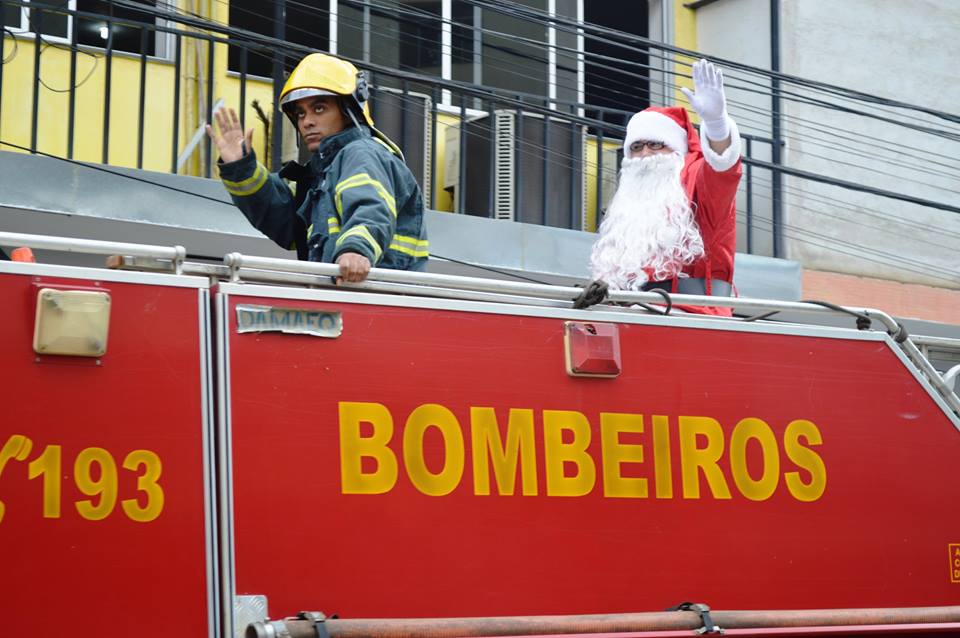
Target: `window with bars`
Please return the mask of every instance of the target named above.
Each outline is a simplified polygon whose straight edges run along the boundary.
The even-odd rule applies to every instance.
[[[165,25],[166,21],[147,10],[139,10],[117,5],[109,0],[68,0],[50,8],[51,2],[47,0],[44,6],[31,7],[29,1],[24,7],[3,3],[3,26],[15,34],[33,35],[39,32],[45,40],[102,48],[110,47],[112,51],[140,54],[167,59],[172,58],[173,39],[170,34],[150,28],[128,23],[134,22],[152,25]],[[140,0],[141,4],[162,9],[174,9],[173,3],[162,0]],[[59,7],[98,15],[94,17],[75,18],[69,13],[59,11]]]
[[[69,14],[60,12],[49,8],[33,8],[28,4],[23,6],[4,3],[3,16],[3,27],[16,34],[34,34],[38,32],[47,39],[68,42],[71,37],[71,18]],[[76,9],[76,0],[69,0],[63,5],[68,9]]]

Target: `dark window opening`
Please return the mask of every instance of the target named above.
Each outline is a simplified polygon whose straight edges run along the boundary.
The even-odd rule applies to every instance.
[[[548,55],[545,44],[547,40],[547,28],[542,24],[488,9],[483,9],[482,16],[483,27],[497,33],[510,34],[502,36],[491,33],[483,33],[482,64],[482,77],[484,85],[527,94],[547,95]],[[547,9],[545,0],[516,0],[518,4],[543,12]]]
[[[463,0],[454,0],[451,7],[453,25],[452,30],[452,47],[451,58],[453,79],[467,82],[480,83],[482,78],[476,77],[473,63],[474,59],[475,44],[479,42],[479,34],[474,31],[474,6]]]
[[[400,45],[399,57],[400,69],[415,70],[428,74],[439,75],[441,67],[441,46],[442,30],[441,26],[442,2],[431,0],[427,2],[400,2],[400,9],[407,11],[401,15],[398,25]]]
[[[144,53],[151,56],[158,55],[158,36],[164,38],[164,34],[148,29],[145,37],[146,50],[141,52],[142,27],[131,26],[112,21],[108,18],[124,19],[153,24],[158,20],[152,13],[119,6],[108,0],[77,0],[76,9],[80,11],[101,14],[103,19],[79,18],[76,23],[76,41],[80,44],[102,48],[106,48],[109,40],[113,50],[139,54]],[[156,7],[156,0],[142,0],[142,4]]]
[[[3,25],[13,30],[23,31],[62,38],[67,38],[69,34],[69,27],[70,15],[63,13],[58,13],[53,9],[24,7],[5,4],[3,12]]]
[[[601,109],[587,109],[586,116],[620,126],[626,125],[626,118],[650,105],[648,64],[649,58],[646,49],[637,48],[633,50],[593,38],[587,38],[585,45],[587,54],[608,56],[609,60],[594,59],[585,65],[585,102]],[[584,9],[586,22],[628,32],[641,37],[648,37],[648,11],[646,2],[622,3],[584,2]]]
[[[285,11],[284,40],[315,50],[329,51],[329,13],[324,2],[322,7],[311,7],[304,3],[287,2]],[[275,36],[274,3],[261,0],[230,0],[229,26],[269,37]],[[260,45],[245,45],[243,38],[232,38],[228,53],[228,70],[242,72],[242,50],[247,49],[246,73],[257,76],[272,77],[273,52]],[[297,52],[285,57],[283,66],[289,70],[305,55]]]
[[[5,5],[4,7],[2,16],[3,20],[3,26],[10,28],[21,29],[21,8],[18,6]]]

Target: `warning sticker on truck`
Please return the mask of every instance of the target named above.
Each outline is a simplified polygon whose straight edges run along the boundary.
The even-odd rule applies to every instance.
[[[960,544],[948,544],[949,552],[951,583],[960,583]]]

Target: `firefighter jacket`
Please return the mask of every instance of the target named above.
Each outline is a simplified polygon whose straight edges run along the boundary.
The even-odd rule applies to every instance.
[[[424,222],[422,194],[417,182],[403,160],[362,126],[350,128],[324,139],[306,166],[294,165],[277,174],[269,173],[252,152],[233,162],[220,164],[220,176],[233,201],[254,226],[278,244],[312,261],[334,263],[340,254],[350,252],[365,255],[374,267],[424,271],[428,255],[428,244]],[[295,196],[280,175],[298,177],[299,196]]]

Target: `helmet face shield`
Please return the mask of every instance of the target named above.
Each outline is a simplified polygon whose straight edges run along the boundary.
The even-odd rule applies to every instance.
[[[332,96],[339,95],[331,91],[310,87],[294,89],[281,96],[280,105],[285,112],[289,110],[293,102],[304,98],[318,96]]]

